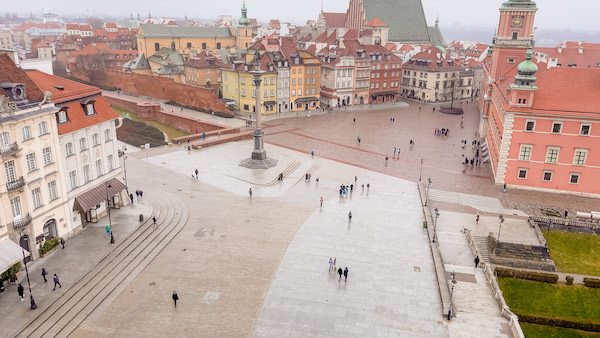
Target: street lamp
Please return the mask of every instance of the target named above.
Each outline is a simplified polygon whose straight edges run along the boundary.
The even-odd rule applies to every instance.
[[[500,236],[502,223],[506,220],[505,219],[501,213],[499,216],[499,218],[500,222],[498,234],[498,244],[500,241]]]
[[[21,246],[22,250],[23,260],[25,266],[26,274],[30,296],[30,303],[31,309],[37,309],[37,306],[34,300],[31,287],[30,280],[28,273],[28,270],[26,258],[24,253],[24,249],[22,245]],[[28,241],[29,239],[27,234],[21,236],[21,240]],[[22,234],[21,230],[19,234]]]
[[[422,173],[423,163],[423,158],[421,158],[421,162],[419,163],[421,163],[420,170],[419,182],[421,182]]]
[[[451,274],[452,279],[451,282],[452,284],[450,298],[450,303],[451,305],[448,314],[448,320],[452,319],[451,318],[451,310],[453,303],[453,291],[456,284],[457,284],[455,272],[453,271]]]
[[[126,160],[127,158],[126,153],[127,149],[125,145],[124,144],[122,148],[123,160],[124,178],[127,193],[129,194],[128,189],[128,187],[126,175]]]
[[[111,235],[110,243],[113,244],[114,244],[115,240],[114,239],[112,225],[111,218],[110,205],[110,201],[109,197],[108,188],[112,188],[112,186],[107,182],[105,183],[106,189],[106,205],[109,221],[110,237]]]
[[[428,178],[428,184],[427,188],[426,197],[425,206],[427,206],[428,200],[428,196],[430,185],[432,182],[430,178]]]
[[[435,215],[434,228],[433,240],[431,240],[435,243],[436,242],[437,226],[437,221],[440,214],[437,208],[435,208],[434,211]]]

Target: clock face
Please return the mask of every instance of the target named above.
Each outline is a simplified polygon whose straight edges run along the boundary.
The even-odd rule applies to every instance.
[[[523,26],[524,17],[522,16],[513,16],[511,22],[511,27],[514,28],[522,28]]]

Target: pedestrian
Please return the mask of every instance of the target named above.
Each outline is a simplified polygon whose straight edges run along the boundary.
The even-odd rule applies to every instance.
[[[356,122],[356,118],[355,119],[354,117],[353,122]]]
[[[336,264],[337,260],[335,257],[333,263],[334,271],[335,273],[336,268]]]
[[[64,238],[61,237],[60,240],[61,246],[62,244],[62,249],[64,249],[65,242]]]
[[[343,273],[343,271],[340,266],[337,271],[339,275],[338,281],[341,280],[342,275]]]
[[[394,157],[396,153],[396,147],[394,147],[393,152]]]
[[[42,268],[41,274],[43,278],[45,283],[47,282],[47,278],[46,277],[47,273],[45,269],[46,268]]]
[[[392,122],[395,122],[395,118],[392,118]]]
[[[564,216],[566,219],[568,215],[568,211],[566,209],[564,212]]]
[[[433,112],[435,112],[435,107],[433,107]]]
[[[173,298],[175,309],[177,305],[176,305],[178,298],[179,300],[178,294],[174,291],[173,290],[172,298],[172,300]]]
[[[21,298],[21,301],[25,300],[24,299],[24,289],[22,285],[20,283],[18,286],[18,293]]]
[[[478,213],[476,216],[476,222],[478,225],[479,218],[480,220],[480,216]]]
[[[358,142],[360,145],[361,141],[360,136],[358,139]]]
[[[311,156],[314,157],[314,151],[315,150],[311,151]]]
[[[343,272],[345,280],[345,282],[347,281],[348,273],[348,269],[346,266]]]
[[[195,178],[195,174],[193,171],[191,175],[192,180],[196,179]]]
[[[477,268],[480,261],[479,257],[477,255],[474,260],[475,264],[475,268]]]
[[[334,271],[335,271],[333,267],[333,259],[331,258],[329,258],[329,272]]]
[[[419,108],[419,112],[420,112],[422,107],[420,105]]]
[[[356,185],[357,182],[357,177],[356,175],[354,179]]]
[[[365,188],[364,182],[361,186],[363,193],[364,191],[364,186]]]
[[[386,164],[387,164],[389,158],[387,155],[385,158]]]
[[[322,208],[323,204],[323,197],[321,197],[320,200],[320,205]]]
[[[251,199],[252,195],[252,190],[250,187],[249,192],[249,196]]]
[[[308,119],[310,119],[310,111],[307,115]]]
[[[318,176],[316,179],[316,183],[318,184],[319,180]]]
[[[136,200],[139,201],[139,190],[137,190],[135,191],[136,195]]]
[[[143,200],[143,192],[144,191],[140,190],[140,199]]]
[[[133,195],[131,192],[130,195],[129,195],[131,203],[133,204]]]
[[[105,230],[106,228],[106,237],[108,238],[110,234],[111,231],[110,226],[111,225],[106,225]]]
[[[367,189],[368,191],[370,187],[370,183],[367,183]]]
[[[196,180],[197,178],[198,180],[198,173],[199,175],[198,169],[195,169]]]
[[[350,211],[348,215],[349,220],[350,222],[352,218],[352,214]]]
[[[505,183],[503,187],[503,193],[507,192],[506,191],[507,186],[506,183]]]
[[[54,274],[53,281],[54,279],[54,285],[53,292],[55,289],[57,284],[60,288],[62,288],[62,287],[59,281],[59,276],[58,278],[57,274]]]
[[[153,216],[152,219],[153,222],[153,226],[157,226],[157,220],[155,216]]]
[[[353,192],[353,186],[355,185],[351,184],[350,187],[350,192]]]

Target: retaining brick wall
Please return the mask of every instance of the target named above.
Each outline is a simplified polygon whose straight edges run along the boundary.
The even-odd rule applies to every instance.
[[[551,259],[549,253],[548,248],[544,246],[528,245],[516,243],[498,242],[491,234],[488,238],[488,245],[490,253],[490,259],[492,263],[501,265],[524,268],[539,269],[549,271],[555,271],[555,264]]]

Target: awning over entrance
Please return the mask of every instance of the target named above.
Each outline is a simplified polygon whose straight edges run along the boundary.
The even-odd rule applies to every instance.
[[[376,96],[389,95],[397,95],[398,93],[399,92],[395,92],[391,91],[393,92],[385,92],[371,93],[372,96]]]
[[[102,202],[107,200],[107,195],[109,197],[117,194],[126,189],[126,186],[120,181],[116,178],[112,178],[106,182],[104,182],[97,186],[79,195],[75,199],[73,210],[78,210],[82,212],[86,212]]]
[[[267,105],[274,105],[278,102],[274,101],[265,101],[264,104]]]
[[[8,239],[0,241],[0,273],[4,272],[10,268],[10,267],[23,259],[22,249],[19,245]],[[29,252],[25,249],[25,256],[29,256]]]
[[[223,98],[219,100],[223,101],[222,102],[229,106],[231,105],[235,105],[238,103],[234,100],[225,98]]]
[[[295,102],[305,102],[318,101],[320,100],[316,97],[313,96],[309,97],[301,97],[296,99]]]

